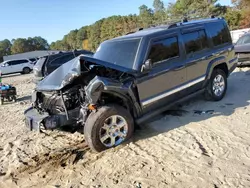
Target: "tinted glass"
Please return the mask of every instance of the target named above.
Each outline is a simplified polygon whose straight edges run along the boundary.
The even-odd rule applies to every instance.
[[[172,59],[170,58],[178,57],[179,55],[179,50],[178,41],[177,37],[170,37],[172,38],[167,38],[162,40],[156,41],[152,44],[149,54],[148,59],[151,59],[153,63],[158,62],[165,60]]]
[[[74,53],[67,55],[65,55],[54,60],[49,63],[50,65],[55,66],[59,66],[71,60],[75,57],[73,54]]]
[[[110,63],[116,64],[120,66],[128,68],[133,69],[133,67],[138,48],[139,47],[140,39],[129,39],[131,40],[114,41],[110,41],[102,43],[97,50],[93,57],[101,60],[106,61]]]
[[[75,55],[78,56],[83,54],[84,55],[93,55],[93,53],[91,52],[85,51],[81,51],[79,52],[75,52]]]
[[[209,47],[208,42],[207,36],[205,32],[205,30],[200,30],[199,33],[199,35],[201,43],[202,49],[204,49]]]
[[[37,61],[36,60],[35,58],[30,58],[32,59],[28,59],[33,62],[33,61]]]
[[[27,60],[17,60],[9,62],[9,65],[18,65],[23,63],[27,63],[29,61]]]
[[[197,31],[184,34],[183,33],[183,38],[185,46],[186,52],[188,54],[200,51],[208,47],[207,38],[205,33],[204,30],[200,30],[202,31]]]
[[[222,22],[217,22],[213,23],[210,23],[207,25],[213,41],[214,46],[216,46],[227,43],[231,41],[230,35],[228,29],[224,23]]]

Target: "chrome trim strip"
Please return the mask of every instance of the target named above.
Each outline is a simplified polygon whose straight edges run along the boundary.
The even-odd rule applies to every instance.
[[[201,77],[197,79],[196,79],[193,81],[186,84],[175,89],[174,89],[162,94],[155,97],[154,98],[143,101],[142,100],[142,105],[144,106],[154,102],[168,96],[178,92],[185,89],[202,81],[205,80],[206,76],[207,75],[205,75]]]

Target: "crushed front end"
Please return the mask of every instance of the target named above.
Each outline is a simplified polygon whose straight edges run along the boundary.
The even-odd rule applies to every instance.
[[[122,80],[127,79],[127,74],[122,70],[116,69],[114,66],[107,63],[99,62],[99,64],[96,63],[97,60],[86,57],[82,58],[78,57],[64,64],[42,80],[37,86],[35,90],[32,94],[32,106],[24,112],[27,126],[30,130],[55,129],[69,125],[72,127],[79,128],[79,126],[84,126],[87,117],[91,111],[90,105],[95,105],[101,102],[100,97],[101,92],[109,89],[106,85],[112,82],[112,89],[123,87]]]
[[[82,90],[81,86],[75,86],[68,89],[57,91],[46,92],[42,92],[34,91],[32,95],[32,107],[26,110],[24,113],[26,117],[26,124],[30,130],[54,129],[69,125],[77,125],[82,117],[82,114],[80,117],[81,100],[82,98],[80,94]]]

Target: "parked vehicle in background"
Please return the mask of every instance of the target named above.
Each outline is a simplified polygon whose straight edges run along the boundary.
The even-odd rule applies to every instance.
[[[236,42],[235,47],[235,52],[238,57],[238,64],[239,66],[244,65],[250,65],[250,33],[247,33],[245,34],[239,38],[240,39]]]
[[[133,134],[135,123],[140,124],[175,105],[203,93],[207,100],[218,101],[225,96],[227,89],[227,78],[235,68],[237,64],[231,37],[226,21],[221,18],[208,19],[191,21],[177,23],[145,29],[103,42],[92,57],[82,55],[63,65],[54,71],[38,84],[32,96],[32,107],[25,111],[27,127],[31,130],[56,129],[67,125],[79,127],[84,130],[85,139],[91,149],[99,152],[118,145],[129,139]]]
[[[39,58],[29,58],[30,61],[35,65],[37,61]]]
[[[29,73],[33,70],[33,66],[34,66],[32,62],[28,59],[19,59],[17,60],[10,60],[2,62],[0,66],[0,69],[3,75],[7,74],[18,73],[28,74]]]
[[[234,44],[238,41],[240,37],[246,33],[250,32],[250,28],[244,28],[246,29],[242,29],[234,30],[230,31],[232,39],[233,44]]]
[[[89,55],[93,56],[93,52],[85,50],[77,50],[79,51],[74,50],[76,51],[65,52],[61,52],[56,54],[40,57],[36,64],[35,63],[33,74],[34,72],[34,82],[36,83],[38,82],[48,75],[63,64],[82,54]]]

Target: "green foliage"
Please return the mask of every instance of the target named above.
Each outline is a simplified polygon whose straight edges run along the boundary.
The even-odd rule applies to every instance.
[[[238,10],[240,10],[241,16],[240,24],[240,28],[246,28],[250,27],[250,0],[232,0],[232,1],[235,5]]]
[[[66,37],[65,40],[66,38],[66,43],[68,44],[70,49],[77,49],[78,45],[77,40],[77,36],[78,30],[71,30],[69,34],[64,37]]]
[[[46,40],[40,37],[37,37],[25,39],[21,38],[9,40],[0,41],[0,56],[16,53],[27,52],[27,51],[48,49],[49,48],[53,50],[63,50],[86,49],[94,51],[98,48],[99,44],[103,41],[117,37],[136,30],[141,27],[146,28],[153,24],[160,24],[169,20],[176,21],[182,19],[185,15],[189,18],[208,17],[211,15],[220,16],[224,16],[228,23],[230,29],[237,29],[241,27],[250,27],[250,0],[233,0],[235,7],[222,6],[216,2],[218,0],[177,0],[176,3],[169,3],[166,9],[163,0],[154,0],[152,9],[145,5],[139,6],[139,15],[132,14],[125,16],[113,16],[102,19],[89,26],[84,26],[79,29],[72,30],[60,40],[53,42],[49,46]]]
[[[41,37],[36,37],[32,38],[31,37],[27,38],[19,38],[11,41],[13,42],[13,43],[11,47],[11,52],[12,54],[19,53],[27,52],[37,50],[45,50],[49,48],[48,42],[44,39]]]
[[[77,42],[77,49],[81,49],[83,44],[83,42],[86,38],[87,40],[87,34],[88,26],[85,26],[83,27],[78,30],[76,38]]]
[[[216,4],[217,0],[209,0],[211,1],[205,0],[195,0],[197,1],[189,0],[176,0],[178,1],[174,4],[170,4],[169,8],[169,12],[171,16],[172,17],[179,18],[183,18],[184,16],[196,18],[194,17],[208,17],[213,14],[215,13],[218,14],[215,11],[215,2]]]
[[[4,39],[6,40],[0,41],[0,57],[7,55],[10,55],[11,53],[11,43],[8,39]]]
[[[237,29],[239,26],[239,22],[241,18],[241,13],[229,7],[223,6],[217,3],[217,0],[195,0],[197,1],[189,0],[177,0],[176,3],[168,4],[168,8],[165,8],[164,2],[160,0],[153,0],[153,10],[145,5],[139,6],[139,15],[117,16],[113,16],[106,18],[100,20],[89,26],[85,26],[78,30],[73,30],[68,34],[64,36],[63,40],[57,41],[51,44],[51,49],[67,50],[71,50],[82,47],[94,51],[96,50],[100,43],[106,40],[114,38],[130,32],[142,27],[146,28],[154,24],[158,24],[166,22],[167,20],[171,20],[176,21],[182,19],[185,15],[189,18],[206,17],[213,15],[218,16],[222,16],[226,17],[228,23],[231,29]]]
[[[158,23],[163,22],[167,19],[167,15],[164,5],[163,1],[158,0],[154,0],[153,4],[154,10],[154,23]]]
[[[143,5],[139,7],[139,21],[141,26],[144,27],[148,27],[153,24],[153,10],[149,8],[145,5]]]
[[[230,8],[228,8],[225,15],[225,19],[226,19],[229,26],[231,30],[234,30],[239,28],[242,15],[242,12],[236,9]]]

